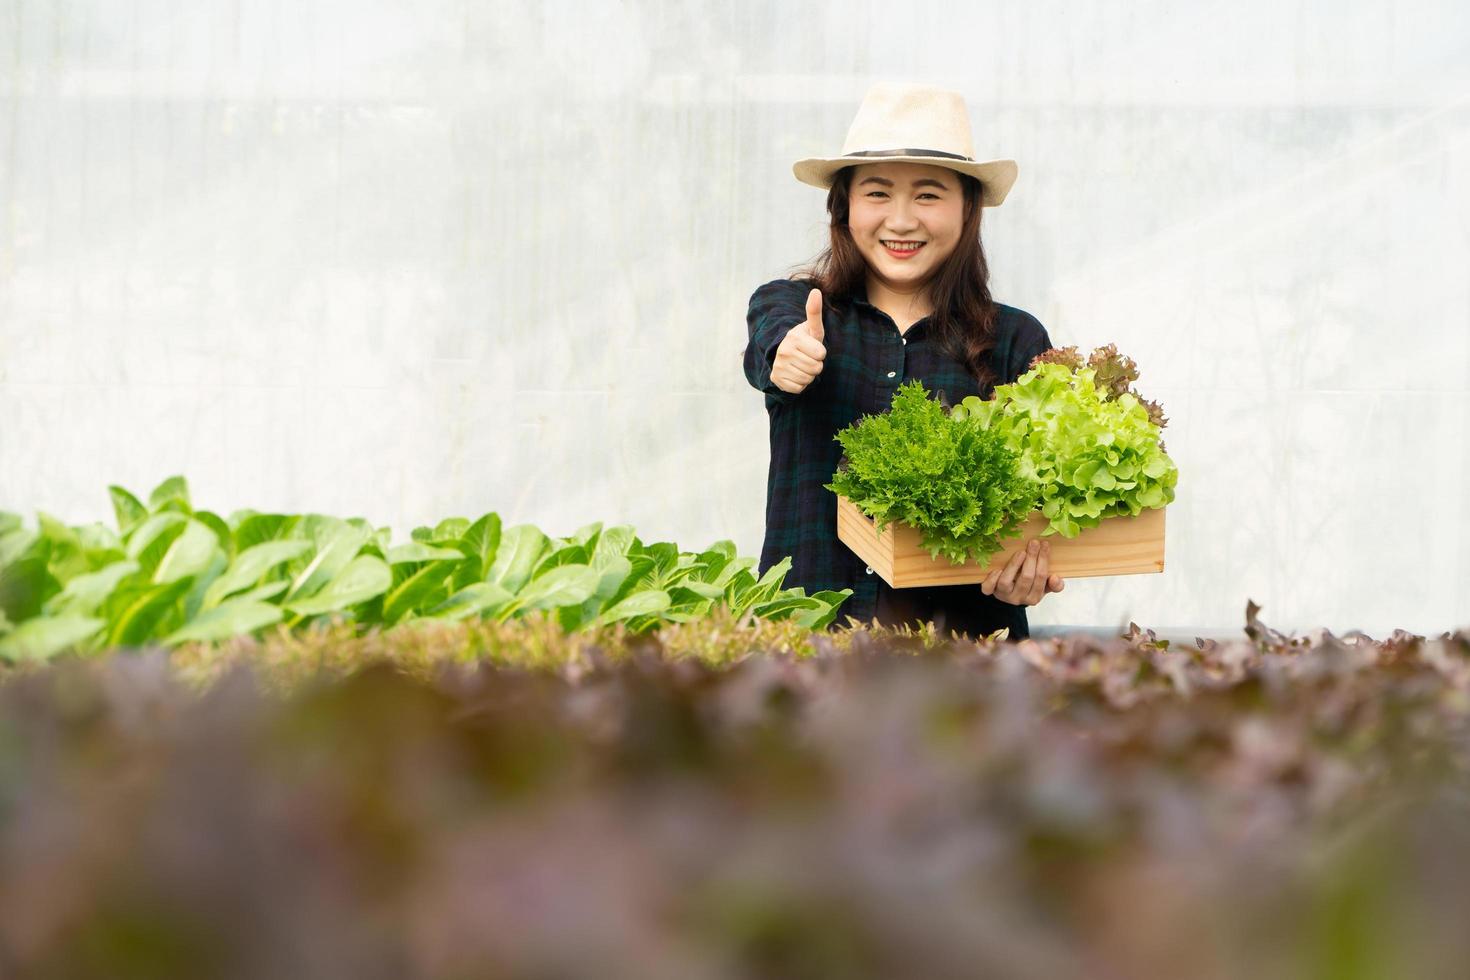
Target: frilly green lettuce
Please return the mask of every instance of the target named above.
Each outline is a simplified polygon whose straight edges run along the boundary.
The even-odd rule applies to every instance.
[[[1005,445],[1005,435],[974,422],[956,423],[939,403],[930,399],[920,383],[912,380],[897,389],[890,412],[864,418],[836,435],[847,457],[826,488],[848,498],[881,529],[895,519],[915,527],[931,557],[945,556],[954,563],[970,558],[985,562],[1000,549],[1000,539],[1016,534],[1020,525],[1038,504],[1035,485],[1018,474],[1019,454]]]
[[[1160,441],[1160,427],[1150,416],[1163,417],[1155,404],[1142,402],[1133,391],[1121,391],[1112,378],[1100,388],[1095,369],[1038,358],[1035,367],[1012,384],[997,387],[991,401],[968,397],[950,413],[953,421],[976,421],[986,430],[1001,435],[1007,448],[1019,456],[1018,473],[1038,490],[1040,511],[1050,521],[1043,535],[1058,534],[1068,539],[1114,515],[1135,515],[1146,509],[1163,507],[1172,501],[1179,472]]]

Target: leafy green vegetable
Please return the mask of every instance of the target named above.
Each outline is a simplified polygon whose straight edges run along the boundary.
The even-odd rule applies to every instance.
[[[165,638],[164,643],[173,644],[189,641],[223,640],[236,635],[250,633],[280,621],[284,614],[281,608],[271,603],[238,598],[228,600],[196,617],[185,626]]]
[[[1160,427],[1138,396],[1125,386],[1137,375],[1130,362],[1122,364],[1111,346],[1094,354],[1093,361],[1110,372],[1107,384],[1099,385],[1097,368],[1082,365],[1073,347],[1038,357],[1032,369],[1012,384],[997,387],[990,402],[970,396],[954,409],[952,418],[975,421],[1003,438],[1008,448],[1020,456],[1020,474],[1038,489],[1040,509],[1049,522],[1043,535],[1056,534],[1069,538],[1113,515],[1135,515],[1146,509],[1163,507],[1173,500],[1178,471],[1160,441]]]
[[[738,558],[734,543],[723,540],[698,553],[682,552],[673,542],[642,543],[628,526],[585,525],[566,538],[552,538],[530,524],[504,528],[499,516],[491,512],[474,521],[454,516],[414,530],[408,543],[393,546],[390,529],[322,514],[286,515],[237,510],[226,519],[193,507],[184,478],[171,476],[143,500],[121,487],[108,487],[118,531],[95,524],[75,528],[41,513],[36,531],[24,527],[19,516],[0,511],[0,660],[46,659],[71,649],[90,654],[108,646],[221,640],[284,622],[292,629],[332,616],[368,630],[423,618],[508,620],[535,610],[548,611],[562,628],[572,630],[617,623],[631,633],[707,616],[719,605],[757,616],[797,619],[818,629],[831,623],[850,590],[805,596],[803,590],[780,588],[791,561],[778,562],[756,581],[753,558]]]
[[[915,526],[932,558],[941,555],[956,563],[971,557],[982,563],[1001,548],[1000,539],[1014,534],[1037,502],[1037,491],[1018,471],[1018,452],[1007,444],[1006,434],[991,430],[979,422],[949,416],[941,404],[929,398],[919,381],[910,381],[897,389],[890,412],[865,418],[837,434],[847,459],[826,487],[850,500],[882,529],[893,520]]]
[[[1108,344],[1084,360],[1075,347],[1055,349],[1036,357],[1029,371],[1012,384],[997,387],[991,401],[971,396],[949,411],[927,397],[918,381],[900,386],[889,412],[862,420],[838,434],[846,455],[828,488],[849,499],[882,529],[896,519],[916,528],[930,556],[984,563],[1000,548],[1000,539],[1014,535],[1030,510],[1038,508],[1049,523],[1043,533],[1070,538],[1110,516],[1134,514],[1172,502],[1178,473],[1159,436],[1166,419],[1159,404],[1143,400],[1130,385],[1139,378],[1135,363]]]
[[[1084,363],[1076,346],[1055,348],[1037,356],[1028,367],[1033,369],[1047,363],[1060,364],[1075,372],[1087,366],[1094,371],[1094,383],[1107,399],[1114,400],[1126,393],[1132,394],[1146,410],[1151,421],[1161,429],[1168,424],[1159,403],[1143,399],[1131,385],[1139,379],[1138,368],[1132,359],[1120,353],[1113,343],[1095,350]]]
[[[372,599],[388,591],[392,581],[392,573],[389,566],[381,559],[368,555],[360,555],[350,559],[340,571],[316,594],[310,598],[298,600],[288,600],[284,604],[289,611],[301,616],[318,615],[342,610],[352,605]],[[330,546],[321,553],[326,556],[330,550]]]

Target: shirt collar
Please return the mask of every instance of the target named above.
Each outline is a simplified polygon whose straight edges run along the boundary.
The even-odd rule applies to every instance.
[[[867,297],[866,282],[859,284],[852,298],[855,305],[860,305],[867,308],[877,314],[892,319],[888,314],[870,303]],[[907,340],[918,335],[914,332],[928,326],[930,317],[926,316],[915,321],[902,335]]]

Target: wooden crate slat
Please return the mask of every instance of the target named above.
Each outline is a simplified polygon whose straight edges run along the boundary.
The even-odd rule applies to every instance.
[[[1002,568],[1012,555],[1046,527],[1047,520],[1036,512],[1023,524],[1020,536],[1004,540],[1002,550],[985,568],[970,562],[956,565],[943,558],[933,559],[920,545],[921,536],[915,528],[899,523],[890,524],[880,535],[873,522],[846,498],[838,496],[838,537],[894,588],[981,583],[993,568]],[[1052,535],[1049,570],[1068,578],[1163,572],[1164,565],[1165,509],[1152,509],[1135,516],[1105,518],[1098,527],[1087,529],[1071,540]]]

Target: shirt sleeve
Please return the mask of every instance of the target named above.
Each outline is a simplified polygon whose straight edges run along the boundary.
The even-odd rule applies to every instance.
[[[777,402],[786,403],[796,398],[797,394],[782,390],[771,381],[770,374],[778,346],[792,327],[806,320],[805,301],[812,287],[802,282],[787,279],[771,281],[757,288],[751,297],[747,314],[748,342],[743,359],[745,376],[752,386]]]

